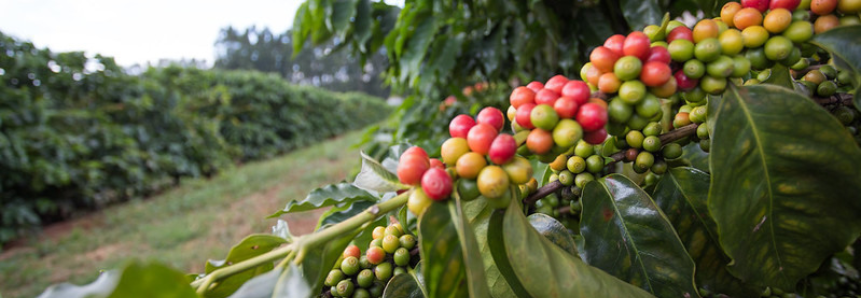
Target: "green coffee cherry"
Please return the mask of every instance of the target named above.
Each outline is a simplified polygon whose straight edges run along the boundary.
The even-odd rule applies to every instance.
[[[593,148],[593,146],[589,144],[584,141],[580,141],[576,146],[574,151],[575,155],[584,158],[586,158],[590,156],[594,153]]]
[[[677,143],[670,143],[663,147],[662,152],[663,157],[669,159],[674,159],[678,158],[682,155],[683,151],[681,146]]]
[[[414,236],[407,234],[403,235],[399,239],[400,246],[408,250],[410,250],[414,248],[416,244],[416,240]]]
[[[358,275],[356,279],[359,286],[359,287],[366,288],[372,286],[374,281],[375,277],[373,270],[369,269],[363,269]]]
[[[823,82],[819,84],[816,90],[817,95],[821,96],[822,97],[827,97],[831,96],[836,92],[837,86],[833,81],[823,81]]]
[[[390,254],[395,252],[400,246],[399,240],[397,236],[390,234],[391,235],[387,235],[383,238],[382,245],[383,250]]]
[[[630,147],[639,149],[642,148],[642,144],[644,139],[644,136],[642,132],[635,130],[633,130],[628,132],[626,136],[626,141],[627,143]]]
[[[363,288],[359,288],[358,290],[357,288],[353,294],[352,298],[370,298],[372,297],[368,290],[367,290]]]
[[[348,280],[343,280],[338,283],[336,287],[337,289],[338,294],[342,297],[350,297],[353,293],[355,289],[355,287],[351,280],[347,279]]]
[[[705,152],[709,152],[710,150],[710,140],[700,140],[699,144],[701,149]]]
[[[826,64],[820,66],[819,70],[822,74],[826,76],[827,79],[832,80],[836,78],[837,76],[837,71],[833,66]]]
[[[593,181],[595,180],[594,176],[590,173],[586,172],[582,173],[581,173],[576,176],[575,177],[575,185],[580,188],[582,189],[588,182]]]
[[[348,256],[342,261],[341,266],[341,270],[345,274],[349,276],[355,275],[359,270],[360,268],[359,261],[356,257],[350,256]]]
[[[652,122],[647,125],[643,130],[643,134],[646,136],[658,136],[662,132],[662,128],[660,124],[656,122]]]
[[[382,248],[382,239],[374,239],[369,243],[369,247],[378,247]]]
[[[392,264],[387,262],[383,262],[374,268],[374,272],[376,279],[380,281],[387,282],[392,276],[393,271]]]
[[[647,136],[643,141],[643,149],[650,152],[656,152],[661,150],[662,145],[659,137],[655,136]]]
[[[335,286],[339,282],[345,278],[345,277],[344,273],[340,270],[338,269],[334,269],[329,272],[324,282],[324,285],[329,286]]]
[[[582,172],[586,169],[586,162],[584,158],[579,156],[573,156],[568,159],[568,160],[566,165],[568,170],[572,173],[574,174],[578,174]]]
[[[562,184],[566,186],[570,186],[573,185],[574,181],[574,174],[571,172],[567,170],[563,170],[558,174],[559,180]]]
[[[604,162],[601,156],[595,155],[593,155],[586,159],[586,164],[587,170],[588,172],[596,174],[601,172],[602,171],[604,166]]]
[[[704,124],[703,125],[699,125],[696,132],[699,139],[709,139],[709,136],[708,125]]]
[[[410,251],[403,247],[401,247],[396,250],[393,257],[394,261],[397,266],[406,266],[409,264],[410,258]]]
[[[663,159],[659,159],[654,162],[654,163],[651,168],[652,173],[659,175],[660,175],[664,174],[667,170],[668,168],[668,164]]]
[[[385,235],[394,235],[396,238],[401,236],[404,233],[396,227],[392,225],[385,228]]]
[[[393,276],[396,276],[401,274],[405,274],[408,272],[402,267],[395,267],[393,271]]]
[[[368,289],[369,294],[370,292],[371,297],[382,297],[385,286],[385,284],[381,282],[377,281]]]
[[[373,267],[373,264],[371,264],[366,255],[361,255],[359,259],[359,264],[361,269],[369,269]]]

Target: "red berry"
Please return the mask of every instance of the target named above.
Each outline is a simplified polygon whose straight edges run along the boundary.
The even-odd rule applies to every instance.
[[[473,118],[467,115],[462,114],[457,116],[450,122],[449,127],[450,136],[454,137],[467,138],[468,131],[476,124]]]
[[[531,121],[531,113],[532,109],[537,105],[533,103],[524,104],[519,107],[516,112],[515,117],[515,121],[522,127],[526,129],[531,129],[535,128]]]
[[[556,92],[549,89],[542,89],[536,94],[535,101],[536,105],[541,104],[546,104],[552,106],[559,97],[559,93]]]
[[[619,34],[615,34],[607,39],[604,44],[604,47],[608,48],[619,56],[624,56],[623,50],[623,46],[626,39],[624,35]]]
[[[690,41],[693,42],[693,37],[692,30],[688,28],[683,26],[679,26],[671,31],[667,36],[667,42],[668,44],[675,40],[680,39],[685,39]]]
[[[654,61],[661,62],[667,64],[671,63],[671,57],[669,52],[667,48],[663,46],[655,46],[650,49],[650,53],[645,62],[649,62]]]
[[[769,8],[770,10],[774,10],[779,8],[783,8],[789,10],[789,11],[793,11],[797,8],[801,1],[802,0],[771,0],[769,4]]]
[[[445,169],[445,166],[443,162],[438,159],[434,158],[429,160],[430,168],[434,168]]]
[[[699,82],[698,79],[694,79],[690,78],[684,74],[682,70],[678,70],[674,76],[676,80],[677,84],[677,89],[683,91],[691,90],[697,86]]]
[[[376,265],[381,263],[385,260],[386,254],[386,253],[381,247],[377,246],[370,246],[366,252],[366,257],[370,263]]]
[[[361,253],[359,247],[355,245],[350,245],[344,250],[343,257],[345,258],[351,256],[356,257],[357,259],[359,258]]]
[[[764,13],[769,7],[769,0],[741,0],[741,3],[744,8],[751,7],[756,9],[762,13]]]
[[[534,103],[535,99],[535,94],[538,90],[534,91],[527,87],[516,87],[512,92],[509,99],[511,105],[517,108],[521,105],[527,103]],[[537,83],[536,81],[532,83]]]
[[[579,108],[576,119],[580,124],[585,132],[594,131],[603,128],[607,121],[608,115],[606,109],[600,105],[595,103],[588,103]]]
[[[488,154],[491,161],[496,164],[501,165],[505,164],[513,158],[516,152],[517,148],[516,140],[512,136],[508,134],[499,134],[494,140],[491,145]]]
[[[558,99],[554,104],[554,109],[560,118],[566,118],[573,119],[576,115],[576,113],[579,107],[579,103],[571,97],[567,97],[563,96]]]
[[[488,153],[490,146],[492,142],[496,137],[498,132],[495,128],[487,124],[481,123],[475,126],[469,131],[467,139],[468,145],[472,151],[480,154],[485,155]]]
[[[568,81],[569,80],[565,77],[561,75],[556,75],[551,78],[545,83],[545,87],[543,88],[551,90],[557,93],[557,94],[561,93],[562,90],[564,86]]]
[[[536,81],[532,81],[534,82],[530,82],[526,87],[534,92],[537,92],[545,88],[544,84],[540,82]]]
[[[409,148],[402,153],[400,158],[404,158],[404,156],[413,155],[417,155],[423,158],[423,159],[427,159],[429,158],[427,153],[426,152],[423,148],[416,146],[414,146]]]
[[[563,88],[561,94],[564,97],[568,97],[573,99],[580,105],[587,103],[591,95],[591,90],[585,82],[573,80],[567,83]]]
[[[420,184],[422,175],[430,168],[429,160],[416,154],[405,155],[401,157],[401,158],[397,168],[397,175],[399,179],[403,184],[412,185],[416,185]]]
[[[423,175],[421,182],[422,189],[428,197],[434,200],[439,201],[449,197],[452,190],[452,179],[444,169],[432,168]]]
[[[634,31],[629,34],[626,38],[623,47],[623,52],[625,56],[634,56],[640,59],[640,60],[644,60],[648,57],[651,44],[649,37],[645,34],[639,31]]]
[[[603,143],[604,141],[607,137],[607,133],[606,129],[602,128],[601,129],[590,132],[586,132],[584,135],[583,140],[590,144],[596,145],[599,144]]]
[[[598,69],[601,73],[612,72],[616,61],[622,56],[617,54],[611,50],[603,46],[599,46],[592,51],[590,55],[590,60],[592,63],[592,67]]]
[[[500,131],[504,125],[505,121],[503,113],[499,109],[492,107],[486,107],[480,111],[476,117],[476,123],[484,123],[492,126],[498,131]]]
[[[640,80],[647,86],[652,87],[656,87],[664,85],[672,76],[671,70],[668,64],[661,62],[655,61],[651,61],[646,63],[643,67],[640,74]]]

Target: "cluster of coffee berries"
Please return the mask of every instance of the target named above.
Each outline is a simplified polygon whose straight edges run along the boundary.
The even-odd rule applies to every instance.
[[[325,280],[324,285],[330,287],[327,291],[334,297],[348,297],[359,298],[382,297],[386,285],[393,276],[406,273],[410,266],[414,266],[418,258],[412,258],[412,251],[416,246],[417,242],[414,236],[404,233],[403,227],[399,224],[394,224],[387,227],[379,226],[374,229],[372,235],[373,239],[363,256],[358,246],[352,245],[347,247]]]
[[[425,151],[420,147],[411,147],[404,152],[399,158],[399,163],[397,169],[397,175],[401,183],[413,186],[417,186],[413,192],[408,205],[409,209],[416,214],[420,214],[419,211],[423,210],[433,201],[439,201],[447,199],[450,195],[452,191],[453,179],[446,171],[444,166],[440,160],[436,159],[430,159]]]
[[[604,126],[607,122],[606,103],[599,99],[591,99],[591,91],[588,85],[582,81],[570,80],[563,76],[557,75],[548,80],[545,84],[535,81],[525,86],[515,88],[510,96],[510,106],[507,112],[508,119],[512,122],[512,127],[515,132],[528,132],[525,145],[518,152],[524,155],[534,154],[543,159],[551,159],[559,154],[567,151],[578,143],[581,139],[593,144],[600,144],[606,139],[607,133]]]

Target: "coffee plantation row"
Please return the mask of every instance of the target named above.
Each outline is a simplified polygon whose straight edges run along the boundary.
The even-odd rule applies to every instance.
[[[440,102],[411,96],[387,124],[370,132],[392,133],[398,144],[376,146],[362,157],[361,171],[353,180],[313,189],[305,199],[291,202],[270,217],[327,207],[314,233],[292,237],[285,221],[278,220],[271,234],[253,234],[232,248],[224,260],[207,260],[205,271],[184,275],[160,264],[133,262],[84,287],[63,284],[47,289],[42,297],[66,297],[72,293],[117,297],[146,289],[145,294],[186,297],[859,297],[861,258],[861,148],[859,144],[861,69],[861,0],[748,0],[711,2],[703,8],[718,12],[689,25],[666,16],[624,34],[609,34],[596,43],[576,74],[474,84],[463,92],[449,86],[456,99]],[[538,1],[500,5],[453,1],[450,6],[431,1],[409,1],[401,10],[368,1],[332,2],[309,0],[297,12],[297,38],[319,42],[338,35],[362,52],[384,44],[390,56],[390,81],[422,91],[435,83],[422,80],[443,70],[432,62],[437,55],[473,55],[445,31],[462,29],[451,15],[493,13],[526,9],[538,28],[558,19],[542,5],[565,5]],[[638,5],[638,14],[653,15],[659,4],[621,1],[625,10]],[[399,14],[392,32],[375,32],[379,26],[393,10]],[[490,68],[501,67],[491,55],[482,55]],[[496,28],[483,33],[492,40]],[[441,39],[444,47],[427,46]]]
[[[146,196],[178,182],[183,177],[209,176],[237,162],[266,158],[377,122],[391,111],[382,99],[361,94],[338,94],[313,88],[290,85],[278,77],[255,72],[203,70],[175,66],[149,69],[141,75],[128,75],[109,58],[98,56],[90,60],[81,53],[54,53],[0,33],[0,178],[0,244],[41,223],[62,219],[80,209],[89,209],[132,197]]]

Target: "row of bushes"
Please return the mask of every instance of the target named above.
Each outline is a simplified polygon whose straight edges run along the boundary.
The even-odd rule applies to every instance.
[[[138,75],[129,75],[110,58],[99,56],[89,60],[82,52],[54,53],[0,33],[0,244],[15,237],[28,228],[67,217],[77,210],[97,208],[111,202],[148,195],[157,190],[178,183],[182,177],[209,176],[235,162],[267,158],[378,121],[391,111],[382,99],[356,93],[340,94],[309,87],[291,85],[275,75],[241,71],[218,71],[179,67],[151,68]]]

